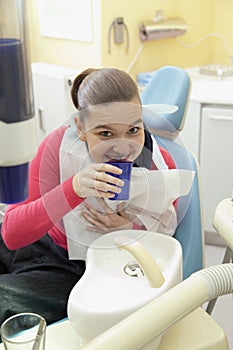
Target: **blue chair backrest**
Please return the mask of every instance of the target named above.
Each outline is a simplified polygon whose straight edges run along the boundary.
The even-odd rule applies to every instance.
[[[190,82],[190,78],[185,70],[177,67],[165,66],[156,71],[151,80],[145,88],[141,95],[142,105],[155,104],[169,104],[178,106],[179,110],[171,114],[165,114],[158,118],[152,119],[150,114],[144,116],[144,122],[155,137],[158,144],[169,151],[178,169],[186,169],[195,171],[195,175],[191,191],[187,196],[180,197],[178,201],[177,213],[178,219],[178,225],[174,236],[181,244],[183,252],[183,277],[187,278],[194,272],[203,268],[203,234],[202,211],[200,195],[200,189],[198,165],[196,159],[191,152],[186,149],[178,135],[183,126],[185,118],[185,113],[189,98]]]

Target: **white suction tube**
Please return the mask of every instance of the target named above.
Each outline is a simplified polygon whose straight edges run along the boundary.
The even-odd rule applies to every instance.
[[[146,344],[154,338],[164,333],[169,328],[194,310],[205,302],[222,295],[233,293],[233,264],[223,264],[204,269],[195,273],[188,278],[159,297],[155,299],[108,330],[84,346],[81,350],[134,350],[139,348]]]

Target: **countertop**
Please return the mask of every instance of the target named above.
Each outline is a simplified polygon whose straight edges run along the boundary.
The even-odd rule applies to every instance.
[[[186,70],[190,76],[191,80],[191,87],[190,100],[202,103],[210,104],[233,105],[233,76],[225,77],[211,76],[199,73],[199,67],[194,67],[186,69]]]

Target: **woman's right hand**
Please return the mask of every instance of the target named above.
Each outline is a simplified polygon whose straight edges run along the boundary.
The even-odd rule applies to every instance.
[[[104,164],[92,164],[88,166],[75,175],[72,182],[73,188],[75,192],[79,197],[83,198],[91,196],[98,197],[106,198],[110,198],[114,197],[115,193],[121,193],[121,188],[124,184],[124,181],[111,175],[106,173],[121,174],[122,170],[119,168],[112,165],[102,163]]]

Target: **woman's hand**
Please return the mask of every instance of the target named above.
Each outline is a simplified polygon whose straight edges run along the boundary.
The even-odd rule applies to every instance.
[[[85,203],[86,210],[82,212],[82,215],[92,226],[87,227],[89,231],[104,233],[110,232],[116,230],[129,229],[133,229],[133,224],[123,209],[124,203],[118,204],[115,212],[110,208],[108,206],[103,199],[99,198],[98,200],[102,207],[104,211],[101,212],[91,207],[89,204]]]
[[[106,173],[107,172],[120,175],[123,171],[119,168],[109,164],[91,164],[78,173],[73,177],[73,183],[72,181],[73,188],[75,192],[78,196],[82,198],[92,196],[96,197],[109,198],[114,197],[115,193],[120,193],[122,189],[117,186],[123,187],[124,181],[117,178]]]

